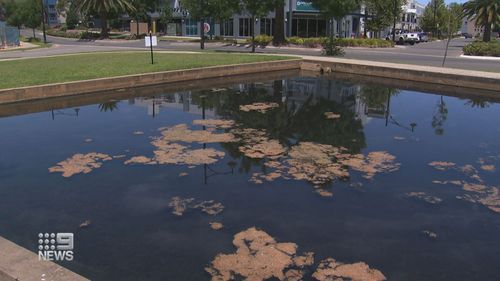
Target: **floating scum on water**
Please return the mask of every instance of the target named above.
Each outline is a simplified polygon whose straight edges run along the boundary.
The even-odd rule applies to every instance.
[[[367,154],[348,154],[346,148],[312,142],[301,142],[297,144],[288,146],[281,144],[278,140],[269,138],[268,133],[263,129],[241,128],[232,120],[224,120],[210,119],[210,120],[193,120],[194,127],[204,126],[209,128],[202,130],[189,128],[188,124],[180,124],[169,127],[163,127],[158,129],[161,135],[152,138],[151,144],[154,149],[152,155],[136,155],[125,160],[123,164],[163,165],[167,164],[186,165],[199,165],[216,163],[225,157],[225,152],[212,148],[193,148],[191,144],[230,143],[236,143],[240,152],[247,157],[264,161],[264,165],[273,170],[265,174],[255,172],[249,180],[258,184],[279,179],[287,179],[302,180],[312,183],[316,188],[340,179],[350,177],[349,169],[362,173],[364,178],[371,179],[378,173],[392,172],[398,170],[400,165],[394,156],[384,151],[374,151]],[[77,154],[49,169],[50,172],[62,172],[64,176],[68,177],[81,173],[87,173],[102,166],[102,161],[108,161],[112,159],[109,155],[92,153],[87,155]],[[331,196],[331,194],[323,190],[316,190],[321,196]]]

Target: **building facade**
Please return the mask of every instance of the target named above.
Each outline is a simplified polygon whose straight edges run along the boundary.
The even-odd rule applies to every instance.
[[[361,33],[360,17],[362,16],[358,13],[354,13],[345,17],[341,20],[327,19],[316,9],[312,6],[312,0],[288,0],[284,8],[285,10],[285,31],[287,36],[296,36],[305,38],[312,37],[322,37],[332,34],[337,37],[348,37],[359,36]],[[253,29],[256,35],[264,34],[272,36],[276,23],[274,10],[265,17],[256,19],[252,21],[251,17],[248,13],[234,14],[231,18],[220,23],[209,21],[210,30],[207,35],[228,37],[243,38],[251,36]],[[173,20],[168,26],[166,31],[167,35],[176,36],[189,36],[200,37],[200,23],[194,20],[189,17],[189,12],[182,7],[182,0],[171,0],[169,4],[172,11]]]
[[[57,0],[44,0],[44,6],[46,13],[46,20],[48,25],[51,26],[56,26],[60,24],[59,17],[56,7],[57,3]]]

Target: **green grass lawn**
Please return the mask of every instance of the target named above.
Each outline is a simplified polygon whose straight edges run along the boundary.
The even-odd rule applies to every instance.
[[[0,61],[0,89],[55,83],[125,75],[134,74],[212,66],[236,64],[277,60],[289,59],[292,57],[243,54],[213,53],[192,54],[174,53],[155,53],[155,64],[151,65],[150,52],[123,52],[121,53],[93,53],[53,57]]]

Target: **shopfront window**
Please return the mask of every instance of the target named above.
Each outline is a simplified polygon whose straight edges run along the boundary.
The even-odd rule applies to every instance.
[[[198,23],[196,20],[190,19],[186,19],[185,24],[186,22],[186,35],[189,36],[194,36],[198,35]]]
[[[252,20],[251,18],[240,18],[239,21],[239,36],[251,36],[252,34],[253,27]]]
[[[296,19],[293,19],[292,24],[292,36],[296,36],[304,38],[319,37],[326,36],[327,24],[326,20],[322,19],[310,18],[300,18]]]
[[[221,24],[221,35],[224,36],[234,36],[234,19],[230,19],[228,20],[224,20]]]
[[[260,21],[260,32],[261,34],[265,34],[269,36],[272,36],[274,33],[274,27],[275,21],[274,19],[262,18]]]

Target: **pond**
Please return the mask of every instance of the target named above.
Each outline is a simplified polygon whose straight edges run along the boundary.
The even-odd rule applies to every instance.
[[[491,99],[445,95],[401,89],[383,84],[364,83],[343,77],[288,74],[204,86],[176,90],[157,87],[153,90],[116,91],[110,94],[0,106],[0,235],[36,253],[39,249],[39,233],[74,233],[74,260],[57,262],[91,280],[416,280],[500,280],[500,176],[500,105]]]

